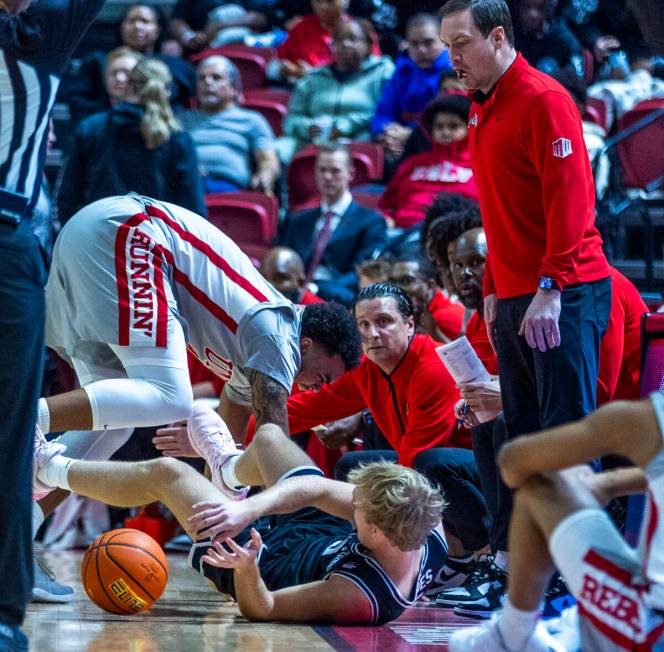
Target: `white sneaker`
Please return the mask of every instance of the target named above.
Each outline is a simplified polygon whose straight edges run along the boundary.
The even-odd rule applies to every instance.
[[[449,641],[449,652],[565,652],[565,648],[556,641],[547,631],[542,622],[538,622],[537,626],[533,633],[523,646],[517,649],[508,648],[505,644],[499,628],[500,615],[494,615],[492,619],[478,626],[460,629],[453,634]]]
[[[33,499],[37,502],[57,488],[47,485],[37,478],[38,471],[42,468],[56,455],[61,453],[66,450],[65,446],[54,441],[52,442],[47,441],[39,426],[35,425],[33,453],[32,484]]]
[[[577,606],[575,605],[566,609],[562,612],[560,617],[543,621],[546,628],[550,635],[569,652],[582,652],[579,627],[578,613]]]
[[[207,406],[202,404],[196,404],[193,409],[192,415],[187,423],[187,432],[190,443],[193,448],[209,465],[213,485],[233,500],[243,500],[247,495],[249,488],[237,490],[226,485],[221,474],[221,467],[230,458],[241,454],[228,428],[218,413]]]

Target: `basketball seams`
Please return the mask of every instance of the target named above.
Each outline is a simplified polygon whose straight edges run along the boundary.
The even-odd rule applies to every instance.
[[[113,563],[135,584],[135,586],[140,588],[150,599],[154,603],[157,599],[144,587],[142,583],[135,578],[122,564],[111,555],[108,544],[104,546],[107,558]],[[146,552],[145,550],[136,546],[123,546],[125,547],[137,549],[144,553]],[[112,544],[115,546],[119,544]],[[145,553],[150,556],[149,553]]]
[[[168,580],[168,570],[156,555],[141,547],[134,544],[112,542],[108,542],[99,545],[99,547],[108,547],[112,545],[114,547],[119,547],[132,548],[140,551],[152,559],[160,566],[166,577]]]
[[[117,609],[120,614],[130,615],[134,612],[123,610],[109,594],[102,579],[101,574],[99,568],[99,555],[101,546],[97,546],[95,550],[96,555],[95,558],[95,566],[97,574],[97,578],[99,586],[102,590],[110,605]]]

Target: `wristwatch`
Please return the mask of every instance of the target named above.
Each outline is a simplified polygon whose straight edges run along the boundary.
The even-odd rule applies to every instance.
[[[560,287],[556,281],[552,277],[544,276],[539,277],[538,288],[545,290],[554,290],[561,291]]]

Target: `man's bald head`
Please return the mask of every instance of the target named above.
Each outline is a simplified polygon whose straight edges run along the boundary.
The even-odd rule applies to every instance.
[[[268,251],[262,262],[260,271],[266,279],[280,292],[287,298],[295,303],[299,302],[305,286],[305,275],[303,262],[300,256],[292,249],[285,247],[275,247]]]

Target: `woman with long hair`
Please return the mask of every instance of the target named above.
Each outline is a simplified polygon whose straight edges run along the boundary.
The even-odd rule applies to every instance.
[[[202,185],[195,149],[189,135],[182,130],[171,109],[169,97],[172,80],[168,67],[156,59],[144,58],[130,71],[128,100],[116,104],[108,111],[91,116],[82,121],[76,131],[72,150],[63,170],[57,201],[60,219],[64,222],[81,207],[99,198],[134,191],[180,205],[200,214],[206,215]]]

